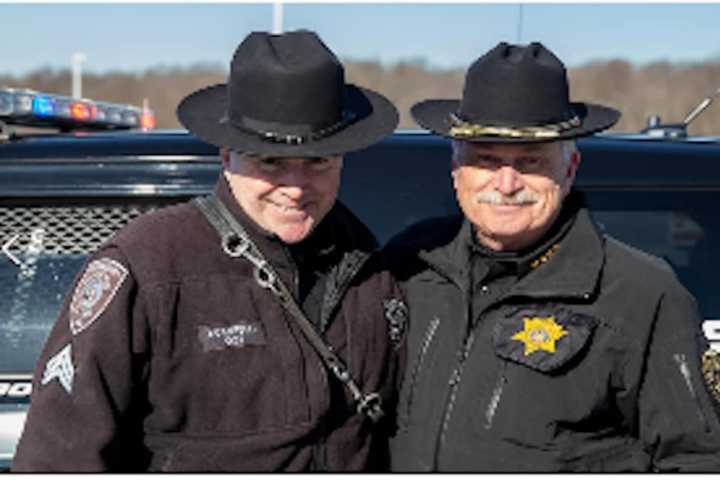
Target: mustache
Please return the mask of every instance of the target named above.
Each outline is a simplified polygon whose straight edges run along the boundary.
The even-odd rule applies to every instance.
[[[481,192],[476,195],[476,201],[480,203],[485,203],[495,205],[526,205],[533,204],[539,201],[540,197],[532,191],[522,190],[511,195],[505,195],[499,192],[495,191]]]

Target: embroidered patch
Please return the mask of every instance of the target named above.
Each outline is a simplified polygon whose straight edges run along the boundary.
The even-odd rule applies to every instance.
[[[408,309],[404,302],[395,298],[383,301],[385,316],[389,323],[388,331],[389,339],[393,345],[397,345],[401,340],[406,327],[408,314]]]
[[[198,326],[198,338],[203,348],[203,352],[222,350],[228,348],[239,348],[247,346],[257,346],[266,345],[266,340],[264,332],[259,323],[239,323],[239,324],[223,327]]]
[[[505,317],[498,320],[494,328],[493,341],[496,355],[542,372],[550,372],[566,364],[578,355],[589,342],[591,335],[598,323],[596,319],[561,306],[539,305],[520,307],[509,310]]]
[[[554,316],[548,317],[523,317],[524,326],[522,331],[516,333],[511,339],[524,343],[524,355],[527,356],[539,350],[555,353],[556,349],[556,341],[569,333],[561,326],[557,324]]]
[[[74,377],[74,367],[72,361],[72,344],[68,343],[61,351],[48,360],[42,377],[41,384],[46,385],[56,378],[61,386],[71,395]]]
[[[709,348],[703,355],[702,360],[702,369],[704,378],[709,390],[716,401],[720,403],[720,352]]]
[[[128,273],[126,267],[114,260],[107,257],[90,262],[85,272],[76,286],[69,309],[69,319],[71,332],[76,335],[88,328],[105,310],[122,284]]]

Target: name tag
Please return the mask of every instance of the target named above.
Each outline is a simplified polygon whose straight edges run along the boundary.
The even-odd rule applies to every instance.
[[[266,339],[260,323],[251,323],[244,322],[233,325],[221,327],[198,326],[198,338],[205,352],[221,350],[228,348],[242,348],[248,346],[257,346],[266,345]]]

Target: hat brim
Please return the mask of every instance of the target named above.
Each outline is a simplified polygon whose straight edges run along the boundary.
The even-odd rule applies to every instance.
[[[399,121],[399,116],[395,107],[387,98],[376,92],[349,84],[345,84],[346,100],[344,108],[353,112],[357,120],[328,136],[298,145],[292,145],[265,140],[259,135],[242,130],[223,120],[227,113],[227,84],[219,84],[196,91],[183,99],[177,109],[178,119],[187,130],[202,140],[213,145],[264,156],[288,157],[295,156],[303,157],[336,155],[368,147],[394,131]]]
[[[557,136],[550,138],[521,138],[493,135],[465,138],[461,139],[472,142],[495,143],[536,143],[576,138],[593,134],[611,127],[619,120],[621,113],[615,109],[599,105],[586,103],[572,103],[573,108],[581,120],[581,125],[561,132]],[[440,100],[433,99],[420,102],[412,106],[411,113],[416,122],[424,128],[442,136],[454,138],[450,133],[451,125],[450,116],[458,111],[460,106],[460,100]]]

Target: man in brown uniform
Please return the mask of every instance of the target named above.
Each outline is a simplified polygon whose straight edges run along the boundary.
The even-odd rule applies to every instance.
[[[336,200],[343,153],[373,144],[395,128],[398,118],[394,106],[378,93],[345,84],[342,65],[313,32],[299,31],[278,35],[251,33],[239,46],[232,61],[228,83],[199,90],[183,100],[178,109],[179,120],[196,136],[221,148],[223,171],[213,196],[146,215],[127,226],[90,257],[66,301],[39,360],[31,406],[12,469],[18,471],[153,471],[362,470],[382,468],[385,433],[381,413],[390,409],[406,310],[391,277],[376,266],[373,234]]]

